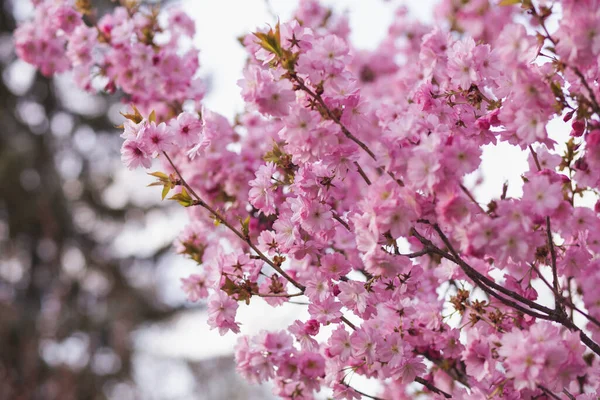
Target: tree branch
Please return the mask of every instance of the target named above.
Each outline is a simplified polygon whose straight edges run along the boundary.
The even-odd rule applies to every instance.
[[[281,267],[277,265],[261,252],[252,242],[249,237],[245,236],[236,228],[227,221],[219,212],[203,201],[200,197],[185,180],[171,159],[166,152],[162,152],[180,179],[182,184],[196,200],[195,205],[199,205],[207,210],[244,242],[250,246],[256,253],[259,257],[292,284],[303,292],[306,287],[295,280],[284,271]]]
[[[452,396],[448,393],[438,388],[432,383],[425,379],[420,377],[416,377],[414,381],[421,384],[431,391],[435,393],[443,396],[446,398],[452,398]]]

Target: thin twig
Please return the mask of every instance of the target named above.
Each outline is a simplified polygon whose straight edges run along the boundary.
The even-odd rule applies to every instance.
[[[299,77],[294,71],[289,74],[291,80],[297,84],[297,87],[305,92],[318,103],[327,115],[327,117],[339,126],[343,134],[349,139],[354,142],[370,156],[376,162],[377,158],[371,149],[363,142],[355,136],[352,133],[341,121],[326,104],[321,95],[317,93],[307,86],[302,78]],[[400,186],[404,186],[403,181],[395,177],[395,176],[390,170],[385,172]],[[359,172],[367,184],[371,185],[370,181],[356,161],[356,164]]]
[[[570,393],[566,388],[563,388],[563,393],[571,400],[576,400],[575,396]]]
[[[484,214],[488,215],[486,211],[483,208],[477,201],[468,189],[461,183],[459,186],[461,189],[467,196]]]
[[[349,388],[353,390],[357,393],[364,397],[366,397],[373,400],[383,400],[385,399],[376,396],[367,394],[356,389],[347,383],[346,383],[342,380],[340,383]]]
[[[565,312],[561,302],[561,298],[559,284],[558,279],[557,264],[556,260],[557,260],[556,252],[552,236],[551,224],[550,217],[546,216],[545,220],[546,224],[546,232],[548,247],[551,254],[551,266],[553,278],[553,287],[555,295],[555,310],[560,313],[564,314]],[[531,145],[529,145],[529,149],[531,153],[538,171],[542,170],[537,154]]]
[[[366,152],[372,159],[376,161],[377,159],[375,155],[367,145],[351,133],[340,120],[329,108],[326,104],[323,99],[320,95],[316,93],[305,84],[303,79],[299,77],[296,73],[291,73],[290,77],[298,86],[301,89],[308,94],[315,100],[316,100],[325,112],[329,118],[331,120],[337,124],[341,129],[343,134],[349,139],[354,142]]]
[[[542,170],[541,165],[538,158],[537,153],[536,153],[531,145],[528,146],[533,158],[538,171],[540,171]]]
[[[368,184],[366,185],[371,185],[371,181],[370,180],[358,162],[355,161],[354,163],[357,168],[358,173],[362,176],[363,180]]]
[[[446,398],[452,398],[452,396],[448,393],[438,388],[432,383],[425,379],[420,377],[416,377],[414,381],[421,384],[431,391],[437,394],[442,395]]]
[[[299,293],[287,294],[267,293],[252,293],[252,295],[265,298],[289,298],[296,297],[304,295],[304,293],[300,292]]]
[[[333,218],[337,221],[349,231],[351,231],[350,227],[347,222],[342,219],[336,212],[332,212]]]
[[[260,251],[252,242],[249,237],[248,237],[243,234],[226,220],[219,212],[203,201],[200,197],[185,180],[171,159],[165,151],[163,153],[170,164],[181,181],[181,183],[196,200],[195,205],[199,205],[207,210],[224,225],[228,228],[245,243],[246,243],[255,251],[259,258],[265,262],[292,284],[303,292],[306,287],[295,280],[284,271],[281,267],[277,265]]]
[[[593,90],[587,81],[585,77],[581,71],[576,67],[571,67],[571,68],[580,79],[582,83],[588,92],[589,94],[592,105],[592,107],[596,113],[600,115],[600,105],[597,100],[596,98]]]
[[[420,235],[416,229],[413,229],[413,235],[419,239],[425,246],[429,246],[435,253],[456,263],[470,278],[504,294],[532,308],[549,315],[555,312],[554,310],[538,304],[520,295],[505,288],[477,271],[464,261],[460,257],[448,239],[437,224],[432,225],[452,255],[450,255],[437,247],[432,242]],[[548,319],[548,317],[537,313],[532,314],[529,310],[519,307],[516,309],[528,311],[529,315],[544,319]],[[487,293],[497,298],[496,294]]]
[[[398,254],[398,256],[402,256],[410,258],[416,258],[424,255],[428,255],[432,252],[430,248],[427,247],[422,250],[416,252],[405,254]]]
[[[431,247],[434,252],[458,264],[466,275],[474,281],[474,283],[487,293],[507,305],[530,316],[559,323],[571,330],[579,332],[580,338],[585,345],[596,354],[600,356],[600,345],[594,341],[576,325],[570,320],[564,311],[550,309],[540,305],[522,296],[503,287],[480,273],[474,269],[461,258],[453,247],[449,240],[441,230],[437,224],[432,224],[425,220],[419,220],[421,222],[430,224],[438,234],[452,255],[448,257],[445,252],[437,247],[430,241],[422,236],[413,228],[412,230],[413,236],[417,237],[424,245]],[[492,289],[494,289],[532,308],[545,313],[541,314],[526,308],[511,299],[501,296]]]
[[[553,241],[551,228],[550,217],[546,215],[546,228],[548,244],[550,250],[551,256],[551,265],[553,277],[553,286],[555,294],[555,306],[556,310],[560,312],[565,313],[564,308],[561,301],[562,297],[560,294],[561,292],[559,287],[557,267],[557,259],[555,247]]]
[[[355,330],[357,329],[356,326],[345,317],[343,316],[341,316],[340,319],[347,325],[352,329]]]
[[[541,385],[538,385],[538,389],[539,388],[547,395],[555,399],[560,400],[561,400],[560,397],[555,394],[547,388]]]

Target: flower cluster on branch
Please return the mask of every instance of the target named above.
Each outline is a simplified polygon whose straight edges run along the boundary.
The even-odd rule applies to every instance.
[[[406,9],[399,9],[385,39],[371,52],[352,47],[348,21],[314,0],[301,0],[293,19],[250,33],[241,40],[249,58],[239,85],[247,108],[233,123],[200,105],[204,89],[198,77],[198,52],[188,46],[194,31],[193,21],[181,11],[162,11],[130,1],[100,19],[85,1],[37,0],[35,20],[23,24],[14,35],[19,55],[48,75],[71,70],[79,86],[86,90],[122,91],[134,106],[124,117],[122,159],[127,168],[152,168],[158,158],[162,171],[151,172],[164,194],[189,209],[189,224],[177,240],[176,249],[198,263],[198,272],[181,281],[190,301],[208,299],[208,324],[222,334],[243,331],[235,316],[238,309],[263,300],[275,308],[289,302],[306,308],[311,319],[297,321],[282,331],[265,331],[254,337],[241,336],[235,350],[238,371],[251,382],[273,381],[276,395],[288,399],[309,399],[326,386],[340,399],[403,399],[421,395],[437,399],[597,399],[600,380],[600,202],[593,208],[582,206],[580,198],[598,196],[600,180],[600,2],[593,0],[534,1],[530,0],[442,0],[433,27],[411,20]],[[505,142],[529,152],[529,170],[523,173],[523,196],[509,197],[505,182],[496,182],[503,195],[482,205],[465,185],[465,177],[480,168],[484,146]],[[559,120],[572,127],[568,143],[557,143],[548,132],[548,123]],[[380,394],[363,393],[352,386],[355,374],[380,381]],[[551,302],[538,298],[539,283],[551,293]],[[550,33],[547,22],[559,16],[558,28]]]

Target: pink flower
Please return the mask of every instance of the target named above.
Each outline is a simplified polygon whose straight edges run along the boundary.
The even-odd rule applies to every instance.
[[[296,320],[288,329],[290,333],[292,333],[296,339],[300,344],[303,350],[311,351],[315,351],[319,349],[319,344],[312,336],[308,331],[312,330],[306,327],[306,323]]]
[[[127,168],[131,170],[141,167],[150,168],[152,163],[150,154],[144,142],[139,139],[127,139],[123,144],[121,150],[121,159]]]
[[[157,125],[156,123],[151,122],[143,126],[138,135],[145,144],[146,149],[155,157],[163,152],[168,152],[174,149],[173,140],[174,140],[174,136],[171,130],[164,122]]]
[[[281,117],[289,115],[290,103],[295,100],[295,96],[288,81],[265,81],[258,87],[257,94],[255,101],[259,108],[259,112],[277,117]]]
[[[299,365],[301,374],[306,378],[310,379],[314,379],[323,376],[325,372],[325,363],[324,358],[320,355],[316,353],[301,353],[299,361]]]
[[[367,306],[367,292],[365,288],[363,283],[354,281],[350,281],[348,282],[340,282],[339,285],[340,293],[338,297],[342,304],[350,309],[363,313]]]
[[[326,350],[327,354],[332,357],[339,357],[340,361],[345,361],[349,359],[352,354],[352,346],[349,333],[340,325],[331,335]]]
[[[195,274],[191,274],[188,278],[181,278],[182,285],[182,289],[187,295],[189,301],[195,302],[203,298],[208,297],[208,292],[205,278],[203,276]]]
[[[469,37],[468,38],[455,42],[449,50],[448,53],[448,73],[454,84],[465,90],[469,89],[470,85],[478,82],[478,74],[476,70],[477,66],[473,57],[474,55],[475,43],[473,39]]]
[[[417,376],[420,376],[426,372],[426,367],[424,363],[418,358],[410,358],[403,363],[398,369],[398,374],[399,378],[402,382],[407,384],[413,382]]]
[[[188,147],[196,145],[200,140],[200,135],[202,131],[202,123],[195,115],[185,112],[178,116],[176,120],[172,120],[171,127],[174,133],[174,143],[181,147]]]
[[[284,356],[289,353],[293,346],[293,339],[287,332],[283,331],[276,332],[264,332],[264,339],[262,343],[264,350],[276,356]]]
[[[333,386],[333,394],[334,398],[338,399],[355,400],[359,400],[364,397],[354,389],[347,385],[338,383]]]
[[[523,202],[527,204],[530,208],[531,212],[543,216],[550,215],[554,212],[564,198],[560,184],[550,182],[550,180],[546,175],[538,175],[531,177],[527,183],[524,186]]]
[[[169,19],[169,25],[173,27],[176,30],[189,37],[193,37],[195,34],[195,24],[194,20],[181,9],[176,9],[170,12]]]
[[[304,332],[311,336],[315,336],[319,333],[320,325],[318,321],[314,319],[312,319],[307,321],[304,327]]]
[[[322,324],[326,324],[330,322],[336,322],[342,315],[341,311],[342,305],[341,303],[335,301],[334,297],[327,297],[324,301],[317,303],[311,303],[308,308],[309,314],[315,319]]]
[[[292,222],[300,222],[303,228],[310,233],[314,233],[326,231],[332,228],[334,222],[331,207],[318,201],[313,201],[302,197],[291,200],[291,208],[293,212]]]
[[[366,363],[371,363],[377,360],[377,353],[379,341],[384,339],[379,336],[375,330],[369,329],[359,329],[352,334],[351,339],[351,343],[354,357],[361,358],[365,358]]]
[[[349,273],[351,269],[351,265],[349,261],[342,255],[338,253],[328,254],[324,255],[321,259],[321,264],[320,271],[324,273],[326,277],[331,277],[332,279],[336,279]]]
[[[72,33],[77,26],[82,23],[82,19],[80,14],[76,10],[71,7],[67,6],[62,6],[58,8],[54,17],[57,19],[59,27],[66,33]]]
[[[330,290],[327,279],[317,273],[314,277],[307,282],[304,294],[308,297],[313,301],[321,302],[331,296]]]
[[[325,74],[335,75],[341,72],[349,61],[348,48],[344,40],[334,35],[328,35],[315,41],[312,48],[306,53],[305,58],[310,64],[311,68],[318,70],[322,70]],[[303,64],[305,61],[303,58],[302,60]]]
[[[237,302],[229,297],[226,293],[220,290],[218,290],[208,298],[208,323],[212,330],[213,329],[218,328],[221,335],[223,335],[230,330],[234,333],[240,333],[239,324],[235,322],[235,318],[238,307],[239,307]]]
[[[404,346],[403,341],[399,334],[393,334],[386,337],[384,342],[380,342],[380,346],[381,348],[378,352],[380,357],[380,361],[385,362],[392,368],[400,367],[404,362],[406,357],[404,354]]]
[[[437,173],[440,168],[439,158],[435,154],[429,153],[421,153],[411,158],[408,163],[408,177],[414,186],[424,188],[431,190],[435,184],[439,182],[440,178],[438,173]]]
[[[270,162],[265,165],[261,166],[256,173],[256,178],[248,183],[251,187],[248,195],[250,203],[259,210],[268,216],[276,213],[275,205],[274,192],[273,188],[274,186],[273,178],[275,175],[277,168],[273,162]]]
[[[467,347],[463,353],[462,357],[465,363],[467,371],[470,375],[474,376],[476,380],[481,380],[487,376],[490,376],[494,370],[495,362],[492,357],[491,338],[487,337],[481,337],[478,330],[473,330]]]

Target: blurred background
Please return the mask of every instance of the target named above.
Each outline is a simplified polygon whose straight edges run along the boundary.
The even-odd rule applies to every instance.
[[[160,202],[159,188],[145,188],[151,180],[142,172],[127,172],[118,158],[121,140],[115,126],[123,123],[119,113],[124,107],[119,96],[91,96],[76,89],[68,73],[49,80],[15,57],[11,36],[17,22],[28,18],[32,9],[30,0],[0,0],[0,400],[11,399],[271,399],[269,387],[249,386],[236,375],[231,353],[237,337],[208,330],[203,304],[188,304],[179,288],[179,279],[194,272],[194,264],[177,255],[170,245],[187,220],[183,209]],[[183,6],[197,22],[197,45],[201,50],[201,70],[209,88],[205,105],[231,119],[244,108],[237,85],[246,56],[236,38],[262,25],[288,19],[297,5],[296,0],[192,0],[164,2],[166,7]],[[434,1],[333,0],[322,2],[349,16],[354,45],[364,49],[373,48],[384,36],[398,6],[404,3],[416,18],[430,22]],[[242,323],[242,333],[253,334],[262,329],[282,328],[307,314],[301,305],[272,309],[256,300],[252,308],[241,306],[238,318]],[[520,173],[527,168],[525,156],[509,148],[488,150],[484,174],[500,185],[476,188],[484,203],[508,179],[518,182]],[[115,5],[111,0],[93,0],[94,6],[106,10]],[[511,157],[511,163],[498,170],[498,160]]]

